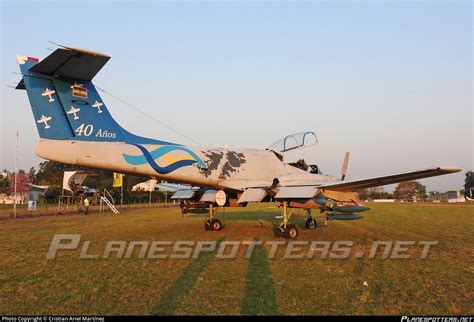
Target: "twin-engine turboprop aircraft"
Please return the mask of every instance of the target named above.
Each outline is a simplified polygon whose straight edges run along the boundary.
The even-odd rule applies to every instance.
[[[288,164],[283,161],[283,155],[288,151],[306,147],[318,143],[314,133],[306,132],[290,136],[265,150],[193,147],[135,135],[122,128],[113,118],[92,82],[94,77],[111,57],[101,53],[61,46],[43,60],[25,56],[16,56],[23,77],[16,89],[26,89],[40,137],[35,153],[42,158],[67,164],[109,170],[121,173],[130,173],[208,188],[203,194],[201,199],[211,204],[208,218],[204,225],[206,230],[218,230],[222,228],[221,222],[213,217],[215,209],[211,205],[245,205],[249,202],[260,202],[271,198],[279,203],[283,210],[282,222],[279,228],[283,237],[296,238],[299,232],[294,224],[289,223],[290,215],[289,208],[303,208],[308,210],[307,228],[314,228],[316,223],[309,209],[317,209],[335,216],[339,214],[352,216],[369,209],[360,204],[356,190],[457,172],[457,168],[435,168],[360,180],[344,181],[348,160],[347,153],[340,179],[322,174],[316,166],[307,166],[303,163]]]

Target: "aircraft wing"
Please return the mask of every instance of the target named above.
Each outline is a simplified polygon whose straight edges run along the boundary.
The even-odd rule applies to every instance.
[[[437,167],[439,168],[428,169],[398,174],[350,181],[341,181],[322,183],[315,183],[293,184],[286,186],[280,186],[274,190],[273,194],[275,199],[285,199],[304,200],[311,199],[321,191],[328,196],[330,192],[333,199],[339,199],[341,193],[354,192],[361,189],[380,186],[407,181],[459,172],[462,170],[457,168]],[[272,189],[260,187],[254,187],[245,190],[238,202],[261,202]]]
[[[325,184],[320,185],[319,188],[337,191],[355,191],[355,190],[368,188],[392,184],[407,181],[414,180],[436,176],[453,173],[460,172],[461,169],[456,168],[452,168],[444,167],[446,168],[437,167],[439,168],[428,169],[392,175],[371,178],[358,180],[333,182]]]

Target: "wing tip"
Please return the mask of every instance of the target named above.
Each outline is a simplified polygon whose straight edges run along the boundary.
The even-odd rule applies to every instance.
[[[447,167],[439,167],[435,169],[439,171],[440,171],[444,173],[457,173],[462,171],[462,169],[457,167],[445,166]]]

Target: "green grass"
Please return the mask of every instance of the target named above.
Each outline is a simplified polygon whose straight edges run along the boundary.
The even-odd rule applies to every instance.
[[[328,226],[311,231],[300,229],[299,240],[354,241],[354,249],[367,251],[375,240],[432,240],[439,241],[426,260],[415,256],[407,260],[374,258],[351,258],[343,260],[314,258],[298,260],[282,259],[280,249],[274,259],[267,258],[268,246],[258,246],[249,260],[243,256],[245,249],[241,249],[236,259],[217,259],[213,254],[194,259],[139,259],[136,255],[129,259],[116,258],[88,260],[79,259],[80,250],[60,252],[56,260],[45,260],[54,233],[81,234],[83,240],[91,240],[90,253],[99,254],[109,240],[180,240],[253,241],[284,240],[275,236],[273,230],[279,219],[273,218],[280,211],[263,204],[243,208],[227,209],[224,216],[220,210],[217,216],[225,223],[225,229],[217,232],[206,232],[202,225],[206,214],[201,213],[189,214],[183,218],[178,208],[160,208],[126,209],[119,215],[93,213],[89,216],[74,214],[55,216],[29,217],[14,220],[4,217],[0,222],[0,314],[7,315],[136,314],[140,315],[159,314],[247,314],[406,314],[411,315],[474,314],[474,204],[370,204],[371,209],[361,220],[330,222]],[[296,212],[293,220],[301,227],[304,223],[304,211]],[[414,247],[413,255],[419,254],[419,247]],[[0,209],[0,214],[5,215],[6,209]]]
[[[17,204],[17,218],[36,217],[55,215],[83,214],[83,208],[77,205],[62,206],[58,214],[58,203],[50,204],[38,203],[36,211],[28,211],[28,204]],[[178,207],[178,204],[168,203],[150,203],[144,202],[142,203],[137,203],[125,204],[121,206],[116,204],[117,209],[128,209],[149,208]],[[0,221],[5,220],[12,219],[14,214],[13,208],[13,204],[0,204]],[[91,209],[98,211],[100,207],[98,206],[91,206]],[[110,211],[105,204],[103,207],[108,211]]]

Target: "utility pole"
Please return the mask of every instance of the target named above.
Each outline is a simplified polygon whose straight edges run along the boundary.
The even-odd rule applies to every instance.
[[[124,178],[125,176],[126,175],[122,174],[122,178],[121,193],[121,210],[123,207],[123,192]]]
[[[18,154],[19,136],[19,132],[17,129],[16,134],[16,144],[15,163],[15,168],[14,187],[14,213],[13,218],[16,219],[17,213],[17,209],[16,205],[17,201],[17,186],[18,166]]]

